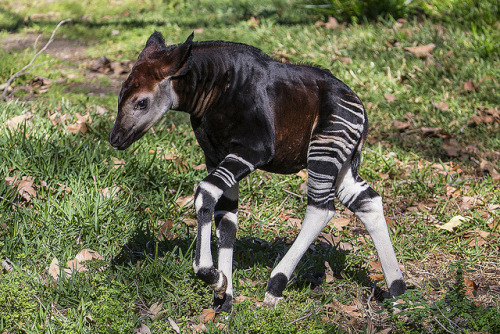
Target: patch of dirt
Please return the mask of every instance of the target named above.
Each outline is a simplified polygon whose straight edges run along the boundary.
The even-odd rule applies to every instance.
[[[54,39],[45,52],[54,57],[67,60],[76,61],[86,59],[86,52],[87,46],[83,43],[79,41],[59,39]],[[33,47],[38,35],[34,34],[23,35],[17,34],[13,34],[1,39],[0,40],[0,47],[7,51],[14,50],[18,50],[33,49]],[[40,38],[37,44],[37,50],[40,50],[44,46],[48,39]]]
[[[132,66],[132,61],[110,62],[106,71],[103,71],[95,67],[95,63],[100,59],[94,59],[87,56],[86,51],[88,46],[84,43],[80,41],[60,39],[54,39],[44,52],[54,57],[69,62],[63,68],[62,84],[67,86],[65,92],[80,92],[90,96],[105,96],[110,94],[117,95]],[[3,50],[10,51],[16,51],[29,49],[33,50],[34,44],[38,36],[35,34],[22,35],[18,34],[13,34],[1,39],[0,40],[0,46]],[[80,75],[84,78],[84,82],[71,82],[76,75],[64,74],[65,70],[73,70],[78,67],[84,72]],[[40,50],[48,40],[41,38],[37,44],[37,50]],[[29,99],[33,97],[25,96]]]

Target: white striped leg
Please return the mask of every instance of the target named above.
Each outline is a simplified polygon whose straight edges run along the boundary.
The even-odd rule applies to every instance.
[[[300,233],[286,254],[272,272],[265,295],[264,303],[269,306],[274,306],[283,298],[282,293],[285,288],[287,283],[301,258],[329,221],[333,216],[334,210],[326,208],[322,209],[311,205],[308,205]]]
[[[214,219],[215,219],[216,233],[218,240],[218,270],[223,273],[227,280],[227,286],[224,298],[221,299],[215,296],[214,301],[214,309],[219,312],[230,312],[232,307],[233,296],[232,273],[233,249],[236,236],[237,226],[238,189],[238,183],[224,192],[222,196],[219,200],[215,208]]]
[[[218,299],[224,299],[228,283],[228,277],[220,270],[215,269],[213,263],[210,244],[211,234],[211,222],[216,206],[224,192],[236,185],[242,178],[250,173],[253,169],[252,165],[240,157],[235,155],[229,155],[199,184],[195,196],[195,207],[197,215],[198,224],[197,239],[195,257],[193,264],[194,271],[199,277],[213,288]],[[227,254],[222,257],[227,259]]]
[[[344,205],[356,214],[365,226],[373,241],[377,251],[381,264],[388,289],[392,297],[398,296],[405,292],[406,288],[403,278],[402,272],[399,267],[390,238],[383,210],[382,200],[379,194],[372,189],[365,181],[358,176],[354,176],[350,165],[345,165],[341,172],[337,184],[337,197]]]

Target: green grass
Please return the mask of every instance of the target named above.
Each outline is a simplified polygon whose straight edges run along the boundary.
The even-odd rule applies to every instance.
[[[35,94],[19,91],[11,101],[0,103],[0,257],[12,261],[13,271],[0,273],[0,332],[87,333],[126,333],[145,324],[155,332],[173,332],[169,317],[186,333],[201,325],[198,315],[211,306],[212,292],[191,272],[195,231],[184,222],[196,218],[192,207],[182,208],[175,202],[191,194],[207,172],[191,168],[205,162],[184,113],[170,112],[150,133],[126,151],[114,151],[107,142],[116,109],[116,90],[125,76],[91,73],[86,66],[103,54],[113,61],[134,60],[154,29],[163,33],[169,43],[180,43],[196,28],[195,40],[224,39],[252,44],[278,58],[293,62],[317,64],[328,69],[354,89],[367,106],[371,127],[360,173],[383,195],[387,216],[394,221],[390,229],[398,258],[405,267],[410,290],[403,298],[408,306],[417,303],[424,309],[404,306],[401,313],[380,302],[384,283],[379,281],[372,298],[375,250],[364,227],[339,204],[337,214],[352,221],[340,231],[330,225],[323,232],[339,237],[344,244],[331,246],[318,241],[303,258],[287,288],[284,302],[273,310],[261,305],[270,271],[286,251],[299,229],[293,222],[304,216],[306,201],[301,189],[304,180],[296,175],[283,176],[256,171],[240,183],[240,209],[233,278],[236,294],[243,300],[236,303],[232,313],[203,324],[207,333],[218,333],[223,325],[228,333],[316,333],[359,332],[390,327],[400,332],[417,333],[424,328],[446,332],[432,317],[442,307],[447,313],[437,319],[450,331],[458,331],[454,324],[469,331],[489,330],[480,324],[498,313],[499,248],[500,190],[498,181],[479,167],[482,160],[490,161],[499,172],[500,141],[498,123],[469,126],[469,120],[480,110],[500,107],[498,95],[500,71],[497,2],[414,1],[404,8],[396,2],[373,18],[365,14],[363,7],[377,2],[322,2],[345,7],[318,7],[319,2],[199,0],[195,2],[179,1],[108,2],[42,1],[35,6],[29,1],[4,1],[0,10],[0,45],[5,38],[25,39],[42,32],[46,39],[59,20],[70,17],[73,21],[63,26],[56,36],[70,52],[77,42],[85,47],[83,57],[56,58],[52,53],[41,56],[35,63],[48,62],[15,81],[15,87],[27,86],[37,75],[53,80],[47,93]],[[95,250],[106,259],[89,265],[90,269],[55,281],[46,270],[55,257],[63,267],[83,249]],[[33,49],[2,48],[0,55],[0,84],[30,61]],[[34,195],[28,200],[5,181],[10,177],[32,178]],[[87,133],[73,134],[65,128],[77,121],[76,114],[92,116]],[[463,264],[465,277],[480,286],[470,294],[464,294],[461,276],[452,268],[457,261]],[[331,14],[350,24],[331,30],[313,24]],[[419,58],[404,48],[435,43],[431,57]],[[436,228],[459,214],[471,218],[450,232]],[[29,112],[32,116],[17,129],[6,126],[6,121]],[[452,139],[459,153],[451,156],[445,147]],[[167,220],[173,224],[166,238],[159,232]],[[54,126],[49,116],[68,115]],[[408,129],[397,130],[395,120],[408,123]],[[478,89],[468,90],[463,87],[470,79]],[[102,189],[121,189],[108,197]],[[123,159],[125,166],[115,168],[115,160]],[[389,103],[384,94],[393,94],[397,99]],[[152,305],[162,305],[159,313],[152,312]],[[447,103],[447,111],[432,104]],[[427,135],[422,128],[438,128]],[[463,320],[474,316],[477,322]],[[325,260],[333,272],[325,269]]]

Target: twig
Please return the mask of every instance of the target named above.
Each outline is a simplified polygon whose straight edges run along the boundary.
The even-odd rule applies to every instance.
[[[297,322],[305,319],[309,317],[314,313],[312,312],[309,313],[299,318],[294,320],[295,321],[290,322],[289,325],[291,325]]]
[[[30,62],[26,65],[20,70],[11,76],[7,82],[2,95],[4,101],[7,101],[11,94],[8,94],[8,89],[13,81],[15,79],[21,76],[29,73],[36,67],[41,65],[33,66],[34,62],[39,55],[47,49],[47,48],[52,42],[54,38],[55,34],[61,25],[67,22],[71,21],[71,19],[66,19],[61,21],[60,21],[52,32],[51,36],[45,45],[38,51],[36,51],[36,47],[41,36],[40,34],[35,41],[34,45],[34,49],[35,53]]]
[[[374,296],[377,282],[374,282],[372,289],[372,291],[369,297],[367,302],[368,310],[368,314],[369,314],[371,319],[374,320],[374,318],[371,305],[370,304],[371,301]]]

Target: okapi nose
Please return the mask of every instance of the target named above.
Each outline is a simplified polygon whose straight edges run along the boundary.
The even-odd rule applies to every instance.
[[[121,141],[122,136],[121,132],[118,132],[113,129],[110,134],[109,139],[109,143],[115,148],[119,147],[118,146]]]

